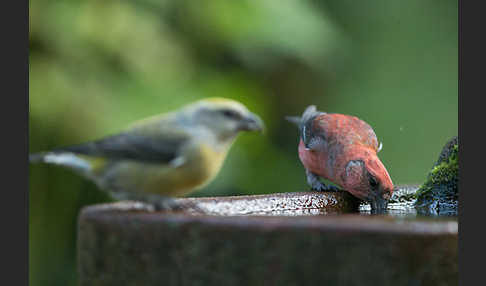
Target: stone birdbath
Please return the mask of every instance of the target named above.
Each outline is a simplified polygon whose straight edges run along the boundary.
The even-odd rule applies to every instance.
[[[79,217],[78,250],[79,285],[146,285],[371,285],[458,285],[458,225],[456,216],[420,216],[415,207],[415,191],[421,186],[401,186],[389,206],[389,213],[385,215],[370,215],[368,208],[346,192],[301,192],[246,196],[191,198],[177,199],[184,206],[179,212],[156,212],[140,202],[121,202],[90,206],[83,209]]]

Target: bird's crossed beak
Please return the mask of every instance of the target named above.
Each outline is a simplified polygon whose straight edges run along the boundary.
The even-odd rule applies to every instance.
[[[386,213],[387,208],[388,206],[388,202],[389,196],[384,196],[385,192],[381,191],[382,195],[377,194],[369,197],[368,200],[371,206],[371,209],[372,213],[377,214],[381,214]]]
[[[264,128],[264,124],[262,120],[257,115],[253,113],[249,113],[248,116],[247,116],[240,121],[239,130],[246,131],[258,131],[263,132]]]
[[[388,204],[388,200],[382,198],[377,196],[377,197],[374,198],[370,200],[371,208],[372,213],[377,214],[382,214],[386,212]]]

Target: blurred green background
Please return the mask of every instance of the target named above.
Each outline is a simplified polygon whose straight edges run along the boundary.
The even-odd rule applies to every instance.
[[[297,153],[298,131],[282,117],[301,113],[307,105],[316,104],[320,110],[355,115],[370,123],[384,147],[380,155],[395,184],[422,183],[446,141],[458,132],[458,16],[458,2],[450,0],[375,0],[371,1],[251,0],[176,1],[162,0],[113,1],[64,1],[30,0],[29,131],[31,152],[39,151],[98,138],[116,131],[137,119],[171,110],[191,101],[210,96],[228,97],[240,100],[263,118],[267,126],[266,135],[244,134],[237,140],[216,180],[195,195],[226,195],[300,191],[308,189]],[[92,184],[61,168],[35,165],[29,169],[30,189],[30,285],[76,285],[76,223],[81,206],[107,201],[107,197]]]

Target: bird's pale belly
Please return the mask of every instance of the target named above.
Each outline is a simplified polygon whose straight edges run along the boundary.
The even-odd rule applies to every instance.
[[[214,178],[218,172],[224,160],[225,152],[217,152],[208,147],[201,147],[198,151],[191,154],[181,166],[175,167],[168,165],[152,164],[133,162],[124,162],[119,164],[117,173],[116,184],[120,186],[115,189],[133,192],[149,193],[167,196],[182,196],[204,186]]]

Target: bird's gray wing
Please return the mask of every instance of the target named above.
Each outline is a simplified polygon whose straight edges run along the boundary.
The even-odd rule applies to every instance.
[[[321,131],[321,135],[316,135],[316,131],[314,125],[314,119],[320,115],[325,114],[325,112],[321,112],[317,110],[315,105],[309,105],[305,110],[302,116],[286,116],[285,119],[297,125],[300,131],[301,138],[304,144],[307,149],[313,149],[322,144],[324,139]]]
[[[312,106],[307,107],[302,116],[301,121],[301,134],[302,140],[306,148],[310,149],[314,149],[325,141],[324,131],[319,129],[314,123],[315,118],[320,115],[325,114],[324,112],[317,111],[315,106],[311,105]]]
[[[158,136],[154,137],[135,133],[123,133],[114,135],[95,141],[77,145],[56,149],[57,152],[71,152],[76,154],[80,154],[98,157],[123,160],[132,160],[159,163],[168,163],[177,158],[178,158],[180,149],[189,140],[189,136],[184,134],[171,134],[171,136]]]

